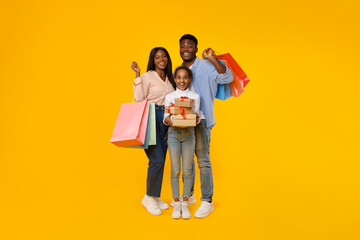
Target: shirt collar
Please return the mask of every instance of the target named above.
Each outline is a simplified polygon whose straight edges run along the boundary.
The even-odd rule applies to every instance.
[[[176,89],[177,92],[184,94],[190,92],[190,88],[189,90],[190,85],[186,90],[183,91],[177,88]]]
[[[192,71],[193,68],[196,68],[199,62],[200,61],[198,57],[196,56],[194,63],[189,67]],[[181,64],[184,65],[184,64],[185,63]]]

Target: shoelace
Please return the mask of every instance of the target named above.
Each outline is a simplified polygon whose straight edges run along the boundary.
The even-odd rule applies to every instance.
[[[155,198],[154,201],[150,201],[153,208],[159,208],[158,203],[157,205]]]

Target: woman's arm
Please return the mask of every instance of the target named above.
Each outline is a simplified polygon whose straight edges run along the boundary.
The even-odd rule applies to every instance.
[[[138,101],[142,101],[146,99],[147,99],[150,86],[150,82],[144,74],[141,77],[140,74],[140,69],[137,63],[138,62],[132,62],[131,68],[135,73],[136,74],[134,82],[133,87],[134,98]]]

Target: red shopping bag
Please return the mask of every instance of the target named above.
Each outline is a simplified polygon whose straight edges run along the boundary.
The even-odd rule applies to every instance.
[[[244,87],[247,85],[250,80],[245,73],[234,59],[230,54],[231,53],[228,53],[224,54],[216,55],[217,59],[220,60],[224,61],[225,65],[232,71],[234,79],[233,82],[230,83],[231,93],[232,96],[237,97],[244,91]]]
[[[126,103],[121,105],[121,107],[110,142],[117,146],[122,147],[136,145],[143,145],[145,142],[149,113],[149,102],[145,101],[134,103]]]

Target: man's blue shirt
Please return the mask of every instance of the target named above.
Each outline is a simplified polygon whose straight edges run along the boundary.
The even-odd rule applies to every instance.
[[[203,59],[196,57],[195,61],[190,68],[192,70],[193,76],[192,82],[193,90],[200,95],[200,108],[205,117],[206,121],[208,127],[212,128],[215,124],[214,109],[214,101],[218,88],[218,84],[225,84],[229,83],[233,81],[233,76],[231,71],[226,66],[226,72],[222,74],[218,73],[218,72],[214,66],[209,60]]]

